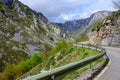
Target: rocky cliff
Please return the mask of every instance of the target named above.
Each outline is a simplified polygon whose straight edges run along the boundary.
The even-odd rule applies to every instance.
[[[64,23],[58,23],[59,26],[65,30],[70,34],[73,36],[71,37],[76,37],[83,33],[87,33],[90,32],[91,27],[98,22],[102,20],[106,17],[110,15],[111,15],[112,12],[110,11],[101,11],[97,12],[91,15],[89,18],[76,20],[72,21],[68,21]]]
[[[111,15],[113,16],[110,16],[106,19],[103,21],[103,25],[98,28],[98,27],[94,30],[96,31],[91,32],[89,37],[90,39],[90,43],[94,44],[103,45],[120,45],[120,11],[116,11],[118,12],[115,12]]]
[[[6,64],[12,63],[13,64],[17,63],[22,60],[26,59],[31,55],[38,52],[45,52],[49,50],[49,48],[54,46],[63,38],[65,38],[67,40],[69,40],[68,37],[64,31],[60,29],[57,25],[51,24],[48,20],[42,13],[37,13],[39,12],[34,11],[27,6],[26,6],[17,0],[0,0],[0,71],[2,71],[2,70]]]

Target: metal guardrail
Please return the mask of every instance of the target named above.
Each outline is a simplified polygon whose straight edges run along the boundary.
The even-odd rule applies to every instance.
[[[44,72],[41,73],[27,78],[23,79],[24,80],[55,80],[59,78],[61,76],[63,76],[72,72],[85,66],[95,61],[100,58],[106,54],[105,49],[104,49],[100,47],[96,47],[84,45],[77,45],[80,47],[81,46],[82,47],[94,49],[100,51],[100,54],[87,58],[84,59],[79,61],[68,64],[54,69]]]

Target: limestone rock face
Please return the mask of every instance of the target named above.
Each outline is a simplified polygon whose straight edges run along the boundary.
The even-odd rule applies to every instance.
[[[95,31],[91,32],[89,37],[90,39],[90,43],[94,44],[109,45],[120,45],[120,16],[116,16],[113,21],[105,21],[107,22],[103,24],[105,25],[103,26],[98,30],[96,29]]]

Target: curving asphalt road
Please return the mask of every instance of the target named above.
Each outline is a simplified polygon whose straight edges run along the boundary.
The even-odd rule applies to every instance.
[[[108,47],[103,47],[106,49],[108,57],[109,57],[110,61],[110,65],[108,65],[108,67],[105,71],[97,80],[120,80],[120,48]]]

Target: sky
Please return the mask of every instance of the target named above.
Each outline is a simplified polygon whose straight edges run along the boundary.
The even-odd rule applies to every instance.
[[[90,17],[90,15],[98,11],[108,10],[109,11],[113,11],[114,9],[113,5],[112,0],[18,0],[20,1],[26,5],[27,5],[34,10],[38,12],[40,12],[44,14],[49,20],[51,22],[55,22],[62,23],[66,21],[68,21],[80,19],[86,18]]]

